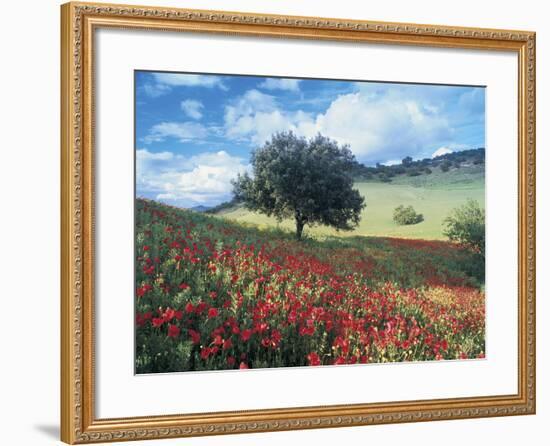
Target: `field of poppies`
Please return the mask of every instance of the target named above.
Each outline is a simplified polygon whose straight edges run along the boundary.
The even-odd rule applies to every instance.
[[[233,369],[483,358],[485,350],[485,302],[482,269],[470,252],[448,242],[375,237],[333,237],[295,241],[291,233],[230,222],[220,218],[140,199],[136,202],[136,373],[143,373]]]

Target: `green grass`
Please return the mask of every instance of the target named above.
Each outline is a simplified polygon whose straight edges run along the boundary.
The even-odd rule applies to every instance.
[[[433,174],[416,177],[399,176],[391,183],[369,182],[355,183],[361,194],[366,197],[367,208],[363,211],[359,227],[350,232],[338,232],[328,227],[320,226],[312,228],[306,226],[306,234],[317,236],[383,236],[422,239],[444,239],[442,222],[453,209],[463,204],[470,198],[476,200],[483,206],[485,202],[485,191],[483,169],[476,166],[470,168],[454,169],[446,173],[434,170]],[[270,226],[294,231],[294,224],[290,220],[279,223],[274,219],[258,213],[250,212],[241,206],[220,212],[217,216],[227,219],[255,224],[261,227]],[[407,226],[400,226],[392,221],[393,210],[400,204],[413,206],[416,211],[424,215],[424,221],[418,224]]]

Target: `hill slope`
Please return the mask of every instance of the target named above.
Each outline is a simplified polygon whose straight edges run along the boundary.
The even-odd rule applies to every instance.
[[[468,198],[476,200],[483,206],[485,202],[485,182],[483,166],[472,166],[451,170],[447,172],[435,171],[431,174],[412,177],[404,176],[396,177],[390,184],[377,181],[356,182],[356,187],[366,199],[367,206],[363,212],[361,222],[358,228],[352,232],[339,232],[327,227],[306,228],[306,233],[317,235],[357,236],[385,236],[421,239],[444,239],[442,223],[452,209],[464,204]],[[262,226],[272,226],[290,230],[294,228],[292,220],[279,223],[273,218],[246,210],[241,204],[229,207],[222,207],[214,215],[227,219],[256,224]],[[424,221],[416,225],[400,226],[392,221],[393,209],[402,204],[406,206],[412,205],[416,211],[424,215]]]
[[[136,205],[136,260],[135,264],[136,296],[136,372],[142,373],[272,367],[475,358],[484,356],[484,293],[478,278],[472,276],[473,254],[450,242],[406,240],[366,237],[295,241],[290,233],[233,223],[197,212],[170,207],[151,201],[137,199]]]

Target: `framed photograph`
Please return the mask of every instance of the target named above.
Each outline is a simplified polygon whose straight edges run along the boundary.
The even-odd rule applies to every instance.
[[[61,54],[62,351],[61,437],[67,444],[531,414],[535,414],[535,36],[534,32],[84,3],[62,5]]]

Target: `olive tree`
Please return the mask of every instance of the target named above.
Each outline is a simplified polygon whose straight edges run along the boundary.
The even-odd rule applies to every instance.
[[[279,221],[286,218],[291,218],[295,221],[296,236],[300,241],[305,226],[323,225],[330,226],[338,230],[351,230],[359,224],[362,209],[366,206],[364,199],[354,187],[352,174],[355,158],[348,146],[339,146],[337,142],[319,134],[310,140],[298,136],[291,132],[275,133],[264,145],[253,152],[251,159],[252,175],[247,174],[239,175],[233,183],[235,197],[244,203],[247,209],[275,217]]]

